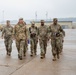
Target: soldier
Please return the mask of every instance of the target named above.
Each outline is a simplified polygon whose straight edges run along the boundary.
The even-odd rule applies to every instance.
[[[61,47],[62,45],[61,41],[60,32],[62,32],[65,36],[65,34],[63,30],[59,24],[56,22],[58,22],[57,18],[54,18],[53,20],[53,24],[49,26],[49,27],[48,31],[51,32],[51,40],[52,52],[54,59],[53,57],[53,61],[56,61],[56,56],[59,60],[59,51],[61,51]]]
[[[31,55],[29,56],[33,56],[34,53],[36,56],[37,51],[37,47],[38,37],[38,29],[35,25],[35,24],[34,20],[32,23],[31,21],[31,27],[29,28],[30,36],[30,42],[31,48],[30,46],[31,50]]]
[[[25,46],[26,46],[26,50],[28,50],[28,40],[27,38],[27,42]],[[27,33],[26,33],[28,37],[28,30],[27,25],[26,28],[27,30],[26,31]],[[25,26],[26,24],[26,22],[24,21],[23,22]],[[22,18],[21,18],[22,20],[24,19]]]
[[[46,25],[44,25],[44,20],[41,20],[41,25],[38,30],[39,40],[41,52],[41,59],[45,58],[46,51],[47,45],[47,38],[48,32],[47,34],[48,31]]]
[[[16,45],[18,52],[18,57],[21,61],[24,54],[25,57],[26,56],[26,52],[27,40],[27,36],[26,32],[27,34],[26,29],[27,31],[26,26],[24,23],[23,18],[20,18],[18,23],[19,24],[15,25],[14,30],[14,36],[16,41]]]
[[[12,40],[13,28],[10,24],[10,21],[8,19],[7,22],[5,23],[7,23],[5,27],[3,28],[2,33],[2,39],[4,35],[4,41],[7,53],[7,55],[9,55],[10,57],[12,50],[12,43],[13,41]]]

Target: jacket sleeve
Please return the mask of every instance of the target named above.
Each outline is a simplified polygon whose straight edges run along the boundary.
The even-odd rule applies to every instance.
[[[5,26],[2,31],[2,38],[5,32]]]
[[[65,32],[60,25],[60,32],[62,32],[65,37]]]

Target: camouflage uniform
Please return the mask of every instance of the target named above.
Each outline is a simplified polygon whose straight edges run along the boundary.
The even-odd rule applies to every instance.
[[[47,34],[48,31],[46,25],[42,26],[40,26],[38,30],[39,38],[40,47],[41,51],[41,58],[44,58],[46,53],[47,43],[47,36],[48,32]]]
[[[32,25],[29,29],[30,34],[30,38],[31,50],[31,55],[32,57],[34,53],[36,56],[37,51],[37,47],[38,37],[38,28],[36,26],[32,27]]]
[[[23,24],[17,24],[16,26],[15,24],[14,30],[14,34],[16,42],[16,46],[18,51],[18,56],[21,61],[22,59],[23,54],[25,57],[26,52],[27,40],[27,36],[26,32],[27,30],[25,25]]]
[[[0,31],[4,30],[3,29],[3,28],[0,24]]]
[[[61,39],[61,50],[60,53],[62,52],[63,48],[64,37],[65,37],[65,31],[63,31],[63,33],[62,32],[60,32],[60,39]],[[64,34],[63,34],[64,33]]]
[[[4,34],[4,42],[6,47],[7,55],[10,55],[12,50],[12,43],[13,41],[12,40],[13,28],[12,26],[7,26],[7,25],[3,28],[2,33],[2,37]]]
[[[27,38],[30,38],[29,37],[29,31],[27,27],[26,30],[27,34],[26,32],[27,36]],[[29,39],[27,39],[26,42],[27,42],[26,45],[26,50],[28,50],[28,41]]]
[[[26,46],[26,50],[28,50],[28,39],[25,41],[27,41],[26,45],[24,46]],[[28,38],[28,30],[27,26],[26,26],[26,30],[27,34],[26,32]],[[26,23],[25,21],[24,24],[25,26],[26,24]]]
[[[53,24],[49,26],[49,30],[47,30],[51,32],[51,40],[52,52],[53,55],[55,60],[56,60],[56,55],[59,60],[59,51],[61,51],[62,44],[61,41],[60,32],[64,33],[63,32],[63,30],[59,24],[55,25]]]

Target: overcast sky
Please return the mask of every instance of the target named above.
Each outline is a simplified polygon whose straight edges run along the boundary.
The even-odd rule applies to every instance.
[[[48,12],[48,19],[51,18],[57,17],[58,18],[72,17],[76,17],[76,0],[0,0],[0,20],[3,20],[3,12],[4,14],[4,19],[6,20],[7,19],[16,20],[20,17],[23,17],[25,19],[35,19],[35,13],[37,10],[37,18],[40,19],[46,19],[46,12]]]

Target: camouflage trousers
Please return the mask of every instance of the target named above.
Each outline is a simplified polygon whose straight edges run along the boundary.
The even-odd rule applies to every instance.
[[[61,48],[60,52],[62,52],[63,48],[63,38],[61,38]]]
[[[4,41],[7,53],[8,54],[10,54],[12,51],[12,41],[13,43],[12,38],[8,38],[10,39],[5,39]]]
[[[39,42],[40,43],[41,55],[42,57],[45,53],[46,54],[47,42],[47,40],[44,40],[40,39]]]
[[[27,45],[27,41],[23,40],[19,40],[21,41],[16,41],[16,46],[18,51],[18,55],[22,57],[24,55],[26,55]]]
[[[28,50],[28,39],[26,42],[26,50]]]
[[[59,55],[60,50],[61,52],[62,44],[60,39],[54,39],[56,40],[51,40],[52,51],[52,55],[55,56],[55,55]]]
[[[37,44],[38,40],[36,38],[32,38],[30,39],[30,43],[31,47],[30,45],[31,50],[31,54],[36,54],[37,52]]]

